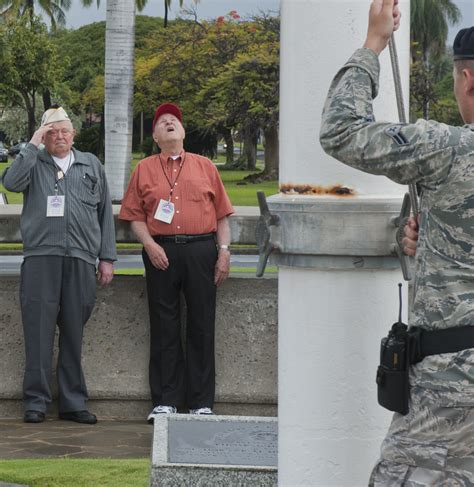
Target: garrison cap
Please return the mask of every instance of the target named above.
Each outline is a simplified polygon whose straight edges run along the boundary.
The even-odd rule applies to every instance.
[[[474,59],[474,26],[469,28],[465,28],[460,30],[457,35],[454,41],[453,48],[453,57],[454,61],[463,60]]]
[[[53,106],[53,107],[45,111],[42,117],[41,122],[41,126],[52,123],[56,122],[65,121],[71,121],[65,110],[61,107],[57,106]]]

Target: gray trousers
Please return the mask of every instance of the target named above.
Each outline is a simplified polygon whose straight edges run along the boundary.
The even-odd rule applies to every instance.
[[[59,354],[56,372],[58,382],[59,412],[77,411],[86,409],[87,391],[81,364],[83,329],[93,310],[96,290],[95,275],[95,266],[77,258],[54,256],[32,256],[25,259],[22,265],[21,274],[20,296],[24,333],[26,361],[23,388],[24,410],[33,410],[45,412],[52,399],[50,386],[55,329],[57,323],[59,330]]]

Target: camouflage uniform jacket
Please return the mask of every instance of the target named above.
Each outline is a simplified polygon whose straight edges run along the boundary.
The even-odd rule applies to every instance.
[[[346,164],[372,174],[384,175],[401,184],[418,183],[422,190],[420,231],[416,259],[416,292],[410,325],[427,329],[474,325],[474,124],[461,127],[455,127],[432,121],[419,120],[413,124],[375,122],[371,101],[377,94],[380,68],[378,58],[370,49],[358,49],[333,80],[323,112],[320,140],[325,151]],[[411,369],[411,384],[447,393],[446,397],[460,393],[470,395],[470,405],[474,404],[474,354],[471,349],[454,354],[442,354],[428,357]]]

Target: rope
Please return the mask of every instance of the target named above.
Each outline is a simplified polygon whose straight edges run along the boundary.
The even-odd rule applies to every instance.
[[[407,118],[403,101],[403,94],[401,80],[400,70],[394,35],[392,33],[389,43],[389,49],[393,74],[399,119],[401,123],[407,123]],[[410,201],[413,214],[415,217],[418,215],[419,209],[416,185],[412,182],[409,186]]]

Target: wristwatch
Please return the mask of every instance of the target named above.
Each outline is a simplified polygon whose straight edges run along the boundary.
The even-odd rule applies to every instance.
[[[229,249],[229,245],[219,245],[219,250],[225,250],[230,251]]]

